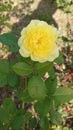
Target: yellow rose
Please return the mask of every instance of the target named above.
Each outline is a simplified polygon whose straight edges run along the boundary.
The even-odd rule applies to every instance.
[[[23,29],[21,33],[21,37],[19,39],[18,44],[20,48],[19,53],[20,51],[20,54],[24,57],[31,57],[32,60],[35,61],[43,62],[48,61],[52,61],[56,58],[58,57],[59,53],[58,48],[56,44],[57,36],[57,32],[55,28],[50,25],[49,26],[46,22],[38,20],[32,20],[28,26]]]

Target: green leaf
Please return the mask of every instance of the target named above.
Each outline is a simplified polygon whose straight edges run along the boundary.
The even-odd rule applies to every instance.
[[[0,42],[2,42],[4,44],[9,46],[11,52],[17,52],[19,49],[17,42],[18,42],[18,39],[14,34],[10,33],[5,33],[1,35],[0,36]]]
[[[26,112],[24,116],[24,121],[25,123],[29,120],[31,119],[32,115],[30,112]]]
[[[10,70],[10,66],[8,61],[5,59],[4,59],[0,61],[0,73],[8,74]]]
[[[55,78],[56,76],[55,75],[55,71],[53,67],[54,66],[51,66],[48,72],[48,73],[51,78]]]
[[[24,112],[25,112],[23,108],[20,108],[18,109],[16,114],[19,116],[24,114]]]
[[[29,121],[29,127],[32,129],[36,127],[37,123],[37,119],[35,117],[33,118]]]
[[[18,76],[14,73],[9,74],[11,73],[9,73],[8,78],[8,83],[10,88],[14,88],[18,87],[19,80]]]
[[[13,118],[13,120],[12,118],[10,125],[11,123],[11,128],[17,130],[18,130],[25,125],[25,124],[31,117],[32,116],[30,112],[26,112],[24,115],[23,112],[18,113],[20,112],[18,110],[17,113]]]
[[[63,56],[61,52],[59,52],[59,54],[58,58],[55,59],[57,60],[53,61],[60,65],[61,64],[65,61],[64,60]]]
[[[0,73],[0,87],[5,87],[3,86],[7,84],[7,75],[6,75],[2,73]]]
[[[47,88],[47,92],[48,96],[52,96],[55,92],[57,87],[57,81],[56,77],[52,76],[50,76],[45,82]],[[51,73],[52,73],[52,72],[51,71]]]
[[[28,65],[32,65],[36,62],[34,61],[32,61],[30,57],[25,58],[20,55],[18,55],[18,62],[24,62],[28,64]]]
[[[16,112],[16,106],[15,105],[10,98],[6,98],[3,102],[2,107],[0,109],[0,122],[2,123],[6,123],[4,124],[9,123],[10,120]]]
[[[57,81],[55,73],[53,66],[49,68],[51,69],[48,71],[49,77],[47,78],[45,82],[47,89],[47,94],[48,96],[52,96],[52,93],[53,95],[56,90],[57,86]]]
[[[50,118],[51,122],[56,125],[60,125],[62,122],[62,118],[59,112],[55,111],[52,111],[51,109]]]
[[[3,125],[3,124],[0,123],[0,130],[5,130],[5,129]]]
[[[73,99],[73,89],[65,87],[59,87],[61,88],[57,88],[55,94],[54,92],[53,98],[55,101],[55,102],[59,104],[67,102]]]
[[[32,116],[30,112],[26,112],[24,115],[24,109],[20,108],[12,119],[10,124],[12,129],[18,130],[22,128],[25,124],[31,117]]]
[[[13,69],[17,74],[21,76],[25,76],[26,74],[26,76],[32,73],[32,69],[30,65],[29,65],[24,62],[20,62],[16,63],[14,66],[13,64]]]
[[[35,67],[35,71],[40,75],[42,76],[47,72],[49,71],[51,66],[52,66],[52,62],[46,62],[42,63],[36,63],[34,67]]]
[[[2,108],[1,106],[0,111],[0,122],[3,123],[8,123],[9,121],[9,113],[7,112],[7,108],[2,107],[4,108]]]
[[[34,108],[37,113],[42,117],[47,116],[45,115],[49,113],[49,109],[51,104],[51,98],[49,101],[49,98],[45,98],[45,100],[40,102],[35,103]]]
[[[28,93],[28,91],[19,90],[18,89],[17,94],[18,99],[26,103],[28,102],[32,102],[33,100]]]
[[[40,125],[42,129],[43,130],[49,130],[49,121],[47,117],[43,117],[45,118],[41,118],[40,121]]]
[[[24,116],[22,115],[18,116],[15,116],[11,121],[11,128],[17,130],[18,130],[22,127],[23,127],[25,122],[24,121]]]
[[[29,94],[33,99],[42,100],[45,98],[47,91],[44,81],[39,77],[37,76],[33,76],[33,77],[29,79],[28,84],[28,92]]]
[[[13,115],[16,111],[16,107],[14,103],[10,98],[6,98],[3,102],[3,106],[7,111],[9,114],[9,116],[13,116]]]

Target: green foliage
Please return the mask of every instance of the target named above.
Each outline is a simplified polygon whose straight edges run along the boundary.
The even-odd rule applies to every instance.
[[[57,80],[55,74],[54,76],[51,70],[51,74],[49,78],[45,81],[47,89],[47,94],[48,96],[52,96],[53,93],[54,95],[55,90],[56,92],[57,84]]]
[[[7,4],[9,3],[3,5],[1,6],[0,4],[0,12],[7,11],[11,11],[12,7],[11,4]]]
[[[16,107],[14,103],[11,99],[12,98],[8,98],[3,101],[3,106],[6,110],[7,108],[7,110],[10,114],[10,116],[12,116],[16,110]]]
[[[42,129],[43,130],[49,130],[49,121],[47,117],[43,117],[45,118],[41,118],[40,121],[40,125]]]
[[[10,0],[5,2],[5,0],[4,1],[0,1],[0,25],[3,26],[8,26],[6,27],[11,28],[12,27],[10,23],[9,23],[6,21],[10,19],[9,12],[15,12],[16,8],[15,10],[15,7],[13,7],[13,4]],[[1,30],[0,29],[0,31],[1,31]]]
[[[35,111],[41,116],[39,117],[45,117],[45,115],[47,115],[49,113],[50,107],[52,103],[50,99],[49,98],[45,98],[44,100],[40,102],[41,101],[36,102],[34,106]]]
[[[24,127],[25,124],[27,120],[29,120],[31,117],[31,113],[27,112],[26,114],[23,114],[23,112],[18,111],[14,117],[12,119],[10,125],[11,123],[11,128],[15,130],[19,130],[20,128]]]
[[[0,73],[0,87],[2,87],[7,84],[7,75],[3,75],[3,73]]]
[[[31,119],[32,115],[30,112],[26,112],[24,116],[24,121],[26,122]]]
[[[1,130],[5,130],[4,126],[0,123],[0,128]]]
[[[70,13],[71,11],[70,7],[73,2],[73,0],[57,0],[53,1],[56,2],[59,8],[66,12],[66,13]]]
[[[30,65],[29,65],[24,62],[20,62],[16,63],[13,67],[13,69],[18,75],[22,76],[26,76],[32,73],[32,69]]]
[[[12,88],[16,88],[17,87],[19,83],[19,79],[17,75],[13,72],[11,68],[12,68],[11,63],[8,62],[8,60],[4,59],[0,61],[0,87],[4,87],[4,85],[9,84],[9,87]]]
[[[53,97],[56,103],[61,105],[61,103],[64,103],[70,101],[72,98],[73,100],[73,90],[71,88],[61,87],[59,88],[57,88],[55,93],[54,93]]]
[[[31,118],[31,120],[29,122],[29,126],[31,129],[35,128],[37,123],[37,119],[34,117],[35,118]]]
[[[3,123],[8,123],[9,119],[9,114],[10,114],[7,110],[6,112],[7,107],[6,109],[4,108],[0,108],[0,122]]]
[[[32,66],[36,63],[29,58],[30,57],[25,58],[20,55],[19,55],[17,60],[19,61],[17,62],[24,62],[31,66]]]
[[[0,15],[0,24],[6,24],[4,23],[8,18],[9,20],[9,16],[4,15]]]
[[[0,72],[6,74],[8,74],[10,70],[9,62],[6,60],[4,59],[0,61]]]
[[[52,111],[51,109],[50,119],[52,123],[56,125],[60,125],[62,122],[62,118],[59,112],[55,111]]]
[[[15,105],[12,101],[12,100],[8,98],[3,101],[3,105],[0,109],[0,122],[2,123],[6,123],[4,124],[8,123],[14,114],[16,110],[16,106]]]
[[[62,53],[60,51],[59,56],[60,57],[56,58],[55,62],[60,65],[61,64],[65,61],[64,60]]]
[[[2,128],[4,130],[8,130],[10,126],[12,129],[20,130],[19,129],[25,126],[25,124],[31,117],[32,116],[30,112],[28,112],[24,113],[24,109],[21,108],[17,110],[15,104],[11,99],[12,98],[6,98],[3,102],[2,107],[0,109],[0,128]],[[4,126],[2,125],[4,122]]]
[[[34,66],[35,70],[40,76],[44,76],[45,73],[49,71],[51,66],[52,66],[53,63],[51,62],[46,62],[42,63],[36,63]]]
[[[47,90],[46,89],[45,83],[44,82],[41,78],[37,76],[33,76],[33,77],[29,79],[28,84],[28,92],[29,94],[33,99],[42,100],[45,98]]]
[[[14,34],[10,33],[5,33],[1,35],[0,36],[0,42],[2,42],[4,44],[9,46],[9,50],[12,52],[17,52],[19,49],[17,42],[18,42],[18,39]]]
[[[33,97],[32,99],[28,93],[28,91],[24,91],[20,89],[17,91],[17,95],[18,99],[26,103],[32,102],[33,101]]]
[[[1,60],[0,63],[0,87],[2,87],[7,84],[7,77],[10,70],[9,62],[6,60]]]
[[[52,124],[59,125],[62,123],[62,119],[60,114],[57,110],[60,104],[67,102],[73,98],[73,90],[70,88],[62,87],[58,87],[57,80],[53,66],[53,62],[48,62],[40,63],[32,61],[30,58],[24,58],[20,56],[19,56],[13,61],[9,61],[5,59],[0,61],[0,87],[4,87],[7,84],[9,88],[14,89],[14,95],[11,95],[13,99],[9,98],[4,99],[2,104],[0,108],[0,129],[3,130],[9,130],[10,127],[13,130],[21,130],[25,129],[25,125],[29,124],[30,129],[34,130],[38,123],[39,124],[41,128],[41,130],[49,130]],[[18,52],[19,48],[17,43],[18,41],[18,39],[14,34],[10,33],[7,33],[0,35],[0,42],[1,42],[9,47],[9,50],[12,52]],[[62,54],[60,53],[59,57],[55,60],[53,61],[55,62],[60,65],[60,64],[64,62],[64,60]],[[49,75],[49,77],[45,79],[43,77],[46,73],[47,71]],[[30,106],[34,112],[28,112],[28,109],[31,110],[30,107],[28,108],[26,108],[27,105]],[[11,11],[11,6],[9,8]],[[0,8],[1,10],[3,9],[1,8]],[[19,107],[20,105],[20,108],[17,108]],[[5,7],[4,10],[6,9]],[[11,100],[14,99],[13,101]],[[17,101],[18,103],[15,102]]]
[[[11,122],[11,128],[18,130],[24,125],[24,119],[23,115],[21,116],[15,116]]]
[[[19,83],[19,79],[17,75],[16,74],[12,72],[10,75],[10,72],[7,78],[8,83],[10,88],[12,89],[17,88]]]

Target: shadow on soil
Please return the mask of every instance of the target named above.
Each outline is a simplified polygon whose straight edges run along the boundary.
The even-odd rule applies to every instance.
[[[53,25],[57,27],[57,23],[55,21],[52,16],[53,16],[53,15],[57,9],[57,6],[54,2],[53,4],[53,0],[41,0],[38,5],[37,9],[32,12],[31,13],[26,15],[24,14],[26,7],[24,9],[24,5],[22,5],[22,10],[20,10],[19,15],[17,15],[18,20],[19,18],[19,22],[18,22],[13,25],[12,31],[13,33],[15,29],[19,31],[20,32],[23,27],[27,26],[32,19],[37,19],[46,21],[48,24],[55,24]],[[29,8],[29,13],[30,11],[30,6]]]

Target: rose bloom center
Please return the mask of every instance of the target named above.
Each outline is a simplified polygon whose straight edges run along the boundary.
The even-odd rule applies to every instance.
[[[26,42],[26,47],[31,53],[31,54],[35,56],[43,59],[44,58],[49,56],[54,49],[56,45],[55,40],[56,42],[56,35],[52,28],[51,28],[47,26],[48,27],[44,26],[45,27],[42,26],[40,27],[32,27],[26,30],[26,34],[25,32],[26,37],[25,44]]]

